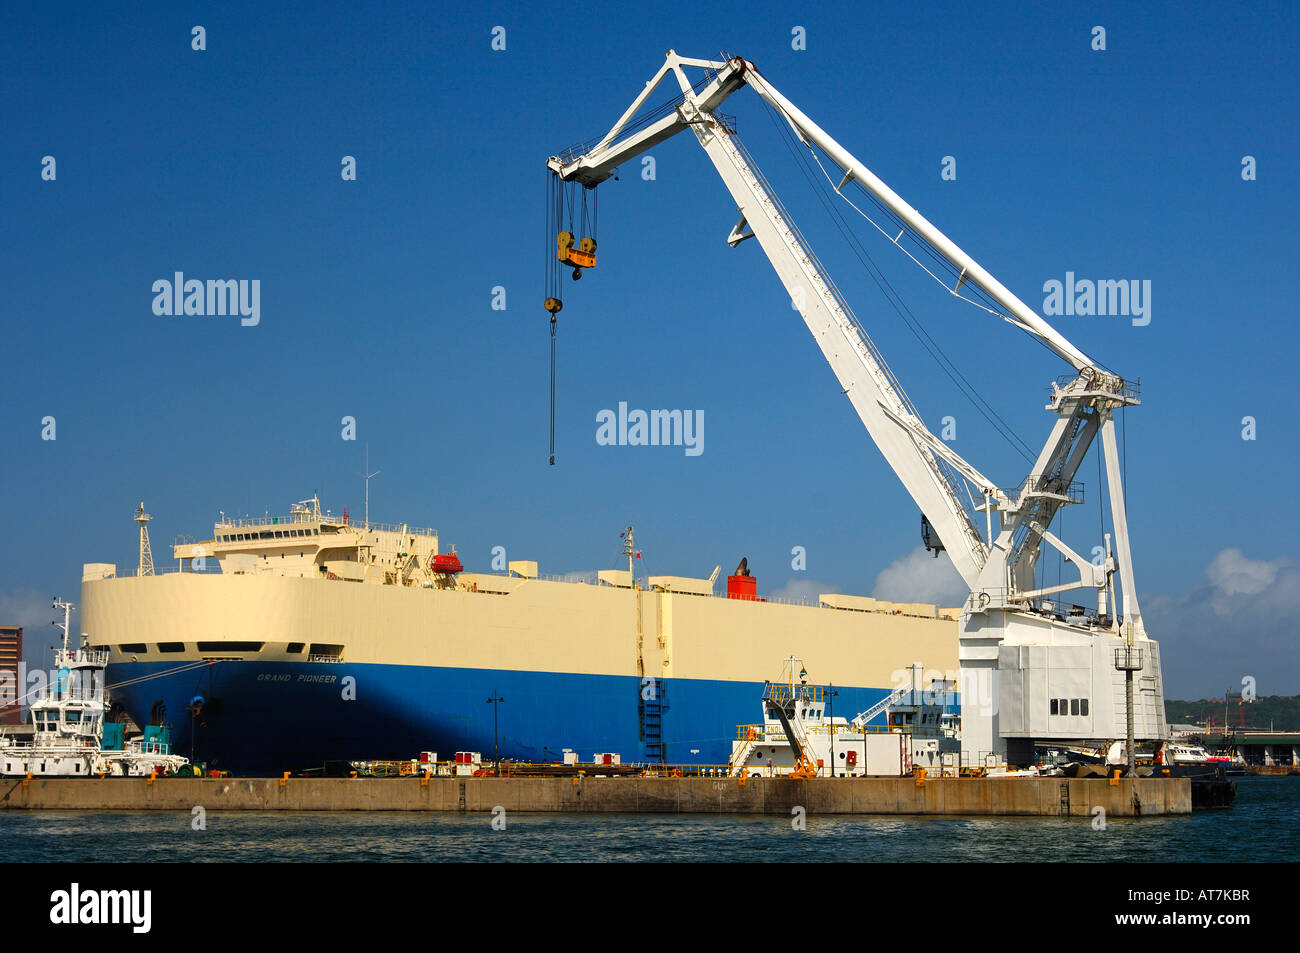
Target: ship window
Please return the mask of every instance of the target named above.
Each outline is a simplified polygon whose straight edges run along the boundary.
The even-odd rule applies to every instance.
[[[264,643],[248,641],[201,641],[197,643],[197,648],[200,653],[221,652],[261,652]]]
[[[75,724],[81,722],[81,711],[74,709],[70,709],[65,712],[65,721],[69,724]]]
[[[1066,715],[1068,711],[1068,704],[1066,699],[1059,699],[1060,712],[1058,712],[1062,715]]]
[[[182,652],[186,649],[183,642],[164,642],[158,644],[158,652],[171,653]]]
[[[1087,717],[1089,713],[1089,700],[1085,698],[1080,700],[1080,714]]]
[[[125,654],[136,653],[143,653],[147,651],[145,643],[124,643],[119,646],[119,651]]]
[[[1050,700],[1050,715],[1059,715],[1059,707],[1057,699],[1054,698]]]
[[[1070,714],[1074,716],[1079,715],[1079,699],[1070,699]]]
[[[323,656],[341,658],[343,651],[343,646],[338,644],[330,644],[312,643],[310,646],[310,655],[315,656]]]
[[[274,538],[278,539],[282,538],[283,534],[282,531],[275,531],[274,534]]]
[[[302,653],[305,644],[301,642],[293,642],[288,644],[287,649],[288,653],[298,654]]]

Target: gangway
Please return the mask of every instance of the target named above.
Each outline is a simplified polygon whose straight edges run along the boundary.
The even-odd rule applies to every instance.
[[[855,730],[864,730],[867,724],[890,707],[901,702],[903,698],[913,693],[911,688],[899,688],[892,692],[883,699],[853,718],[851,724]]]

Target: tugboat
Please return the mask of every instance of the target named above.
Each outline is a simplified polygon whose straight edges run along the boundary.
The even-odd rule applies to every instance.
[[[779,680],[765,683],[762,699],[763,722],[738,726],[729,761],[728,774],[744,777],[786,776],[797,777],[824,777],[903,776],[923,768],[937,776],[957,774],[960,748],[955,727],[945,711],[945,702],[952,703],[951,688],[936,682],[923,692],[914,667],[910,687],[899,688],[851,720],[827,712],[834,693],[829,687],[808,684],[802,658],[789,657]],[[885,724],[867,724],[883,714]]]
[[[107,649],[91,649],[85,641],[73,649],[69,643],[70,617],[75,605],[54,598],[53,609],[63,609],[64,621],[55,623],[63,630],[62,646],[55,653],[55,678],[46,695],[29,705],[35,731],[30,742],[0,735],[0,776],[66,777],[109,776],[145,776],[183,773],[189,764],[188,759],[171,753],[168,728],[150,725],[143,738],[125,742],[123,724],[103,722],[106,710],[104,675],[109,653]]]

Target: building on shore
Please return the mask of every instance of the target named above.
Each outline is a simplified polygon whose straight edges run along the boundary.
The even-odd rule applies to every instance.
[[[22,627],[17,625],[0,625],[0,725],[16,725],[21,723],[20,680],[20,667],[23,655],[22,641],[23,633]]]

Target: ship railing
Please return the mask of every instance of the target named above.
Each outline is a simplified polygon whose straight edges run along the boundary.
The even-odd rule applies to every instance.
[[[193,560],[185,559],[186,567],[170,566],[156,567],[152,575],[159,576],[182,573],[187,574],[205,574],[212,575],[221,573],[219,562],[216,558],[208,558],[204,568],[189,568]],[[101,578],[106,579],[142,578],[137,567],[119,568],[100,577],[93,577],[96,581]]]
[[[600,586],[596,571],[563,574],[539,573],[531,579],[542,581]],[[818,608],[828,608],[817,598],[764,597],[757,600],[750,599],[737,601],[758,601],[769,604]],[[954,617],[937,613],[933,616],[907,612],[900,609],[875,608],[861,611],[878,614],[955,621]],[[724,590],[707,594],[684,592],[674,592],[666,594],[688,597],[725,599],[730,598]],[[645,592],[653,592],[646,579],[637,578],[635,582],[635,589]],[[516,579],[522,578],[509,573],[475,573],[480,576]],[[479,591],[498,593],[501,591],[480,587]]]
[[[399,523],[388,523],[371,521],[368,525],[369,531],[375,531],[429,537],[435,537],[439,534],[434,528],[417,527]],[[350,518],[347,525],[355,529],[366,529],[367,527],[364,521],[359,521]],[[339,519],[328,519],[323,522],[338,523]]]
[[[430,537],[438,535],[434,528],[412,526],[408,524],[371,521],[367,523],[354,519],[349,515],[346,519],[342,516],[326,515],[317,516],[307,513],[296,513],[285,516],[267,516],[261,517],[227,518],[215,524],[214,529],[218,530],[248,528],[261,528],[273,526],[316,525],[316,524],[345,525],[355,529],[395,533],[404,533],[409,535]]]
[[[753,741],[758,744],[773,742],[784,743],[788,740],[785,733],[779,726],[773,725],[754,724],[750,725],[737,725],[736,741]],[[862,729],[856,729],[850,724],[805,724],[805,731],[811,735],[835,735],[860,733]],[[885,734],[894,732],[894,726],[883,725],[867,725],[865,731],[869,734]]]
[[[815,703],[825,701],[825,690],[822,686],[802,684],[793,687],[793,692],[790,686],[779,683],[767,683],[761,700],[774,702],[783,705],[793,700],[797,700]]]
[[[275,516],[232,518],[228,517],[214,524],[216,528],[245,528],[271,526],[314,524],[318,522],[333,522],[333,517],[322,517],[318,519],[310,514],[292,514],[287,516]]]
[[[701,764],[668,764],[653,763],[649,764],[633,765],[641,768],[645,777],[724,777],[729,776],[734,767],[727,765]],[[596,768],[602,767],[597,764]]]

